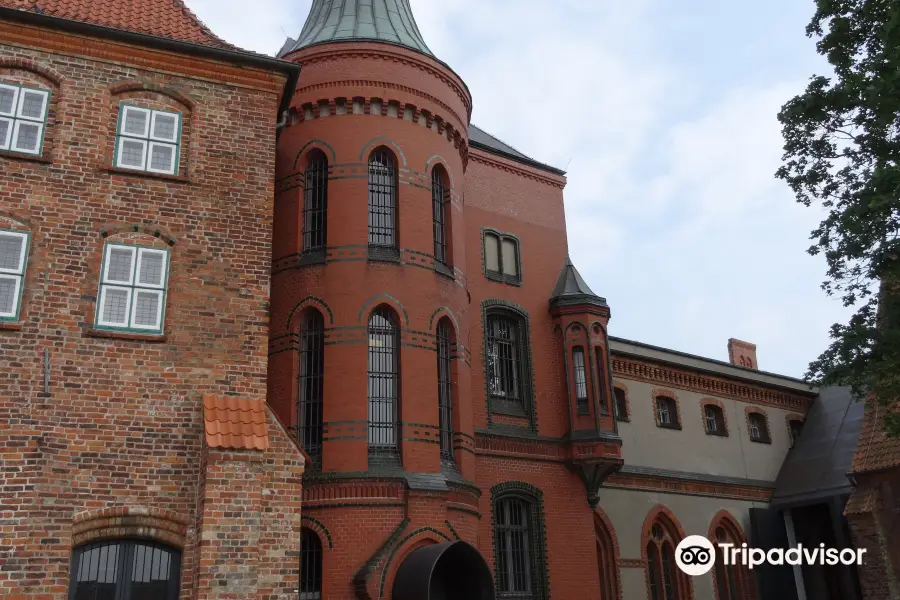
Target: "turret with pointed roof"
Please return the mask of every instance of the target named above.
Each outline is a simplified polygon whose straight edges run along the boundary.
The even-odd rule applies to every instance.
[[[608,308],[605,298],[596,295],[586,283],[568,256],[561,270],[550,299],[552,308],[579,305],[589,305]]]

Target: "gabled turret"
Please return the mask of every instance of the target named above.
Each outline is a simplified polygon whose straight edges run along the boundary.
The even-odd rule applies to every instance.
[[[612,389],[607,326],[610,314],[606,300],[593,292],[567,256],[550,298],[550,309],[556,329],[561,337],[565,387],[564,394],[568,401],[570,432],[569,466],[580,475],[586,487],[588,502],[593,507],[599,501],[597,490],[607,476],[621,467],[621,440],[616,433],[616,423],[611,404]]]
[[[419,31],[408,0],[314,0],[307,20],[297,40],[289,38],[279,53],[279,58],[304,47],[322,43],[358,40],[359,41],[377,41],[400,45],[416,50],[430,56],[434,56]]]

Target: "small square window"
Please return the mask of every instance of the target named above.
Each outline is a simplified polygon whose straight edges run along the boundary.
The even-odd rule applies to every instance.
[[[0,84],[0,149],[25,154],[38,155],[42,152],[43,138],[48,111],[49,91],[36,88],[7,84]]]
[[[98,303],[96,324],[100,327],[162,333],[168,271],[168,254],[166,250],[118,244],[107,244]]]
[[[181,114],[177,113],[150,109],[122,103],[117,139],[116,166],[121,168],[173,175],[177,174],[180,139]]]

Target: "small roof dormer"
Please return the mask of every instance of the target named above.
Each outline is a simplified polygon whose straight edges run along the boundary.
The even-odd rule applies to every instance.
[[[407,47],[433,57],[418,28],[408,0],[313,0],[308,18],[300,34],[296,40],[289,38],[277,56],[282,57],[304,47],[325,43],[347,41],[372,41],[389,43]]]

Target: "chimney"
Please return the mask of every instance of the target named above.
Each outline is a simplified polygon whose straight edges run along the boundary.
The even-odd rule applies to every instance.
[[[728,342],[728,353],[731,364],[748,368],[758,369],[758,365],[756,351],[756,345],[743,341],[732,338]]]

